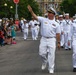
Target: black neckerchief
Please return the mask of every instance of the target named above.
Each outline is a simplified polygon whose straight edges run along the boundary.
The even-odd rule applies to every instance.
[[[61,22],[61,20],[59,24],[63,23]]]
[[[68,23],[65,19],[67,25],[69,25],[69,21],[68,19]]]

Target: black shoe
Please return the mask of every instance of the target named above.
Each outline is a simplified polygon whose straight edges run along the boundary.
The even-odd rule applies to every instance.
[[[73,72],[76,72],[76,68],[73,68]]]
[[[61,48],[64,48],[62,45]]]
[[[69,49],[64,49],[67,50]]]
[[[71,48],[68,49],[71,50]]]

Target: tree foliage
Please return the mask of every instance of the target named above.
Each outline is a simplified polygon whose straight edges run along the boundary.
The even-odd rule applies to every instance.
[[[70,13],[70,17],[71,16],[75,15],[76,11],[76,0],[64,0],[61,5],[61,11],[64,11],[66,13]]]
[[[31,15],[28,10],[27,7],[28,5],[32,5],[30,6],[34,9],[33,10],[36,14],[40,13],[39,10],[39,8],[37,7],[39,7],[37,3],[38,2],[36,2],[33,0],[28,1],[30,0],[21,0],[19,4],[19,11],[20,17],[24,17],[30,19]]]
[[[17,6],[18,10],[18,15],[20,20],[21,17],[27,18],[25,19],[30,19],[31,17],[31,15],[28,10],[27,7],[28,4],[31,5],[31,6],[36,14],[40,14],[39,7],[38,3],[34,0],[20,0],[18,4],[18,8]],[[14,18],[15,16],[16,4],[12,1],[14,0],[0,0],[0,18],[7,17],[9,18],[12,17]],[[7,6],[5,8],[4,3],[7,3]],[[10,6],[13,6],[12,10],[11,8],[10,10]],[[12,16],[11,17],[11,15],[12,15]]]
[[[0,18],[7,17],[11,16],[11,13],[14,14],[14,9],[12,10],[11,11],[10,6],[13,6],[14,7],[13,1],[7,0],[0,0]],[[6,2],[7,6],[4,5]]]

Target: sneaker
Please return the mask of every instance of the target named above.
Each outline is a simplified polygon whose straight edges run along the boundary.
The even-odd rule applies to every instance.
[[[54,73],[54,70],[50,69],[49,72],[50,73]]]
[[[42,69],[43,71],[46,67],[46,64],[42,64],[41,70]]]

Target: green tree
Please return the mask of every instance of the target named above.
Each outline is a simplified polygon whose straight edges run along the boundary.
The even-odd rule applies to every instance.
[[[62,4],[61,5],[61,11],[64,11],[66,14],[67,12],[71,14],[69,15],[72,16],[75,14],[76,10],[76,0],[63,0]]]
[[[13,1],[9,0],[0,0],[0,18],[6,17],[10,18],[11,13],[14,14],[14,9],[12,10],[11,11],[10,6],[14,7],[14,5]],[[7,5],[8,6],[5,6],[5,2]]]
[[[39,7],[38,3],[34,0],[20,0],[18,4],[18,12],[19,20],[22,16],[23,17],[27,19],[31,19],[31,15],[28,10],[27,7],[28,4],[31,5],[31,6],[36,14],[41,14],[40,10],[39,12]],[[14,0],[0,0],[0,16],[1,18],[6,17],[10,18],[11,17],[11,13],[13,18],[15,17],[15,6],[16,4],[12,1]],[[7,3],[7,6],[5,8],[4,4]],[[10,6],[13,6],[12,10],[11,8],[10,10]]]
[[[38,6],[39,7],[36,1],[34,0],[29,0],[31,1],[27,0],[21,0],[18,7],[19,15],[19,17],[24,17],[28,19],[32,18],[31,17],[31,14],[29,12],[27,8],[28,4],[31,5],[36,14],[40,14],[39,10]]]

